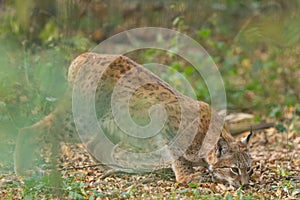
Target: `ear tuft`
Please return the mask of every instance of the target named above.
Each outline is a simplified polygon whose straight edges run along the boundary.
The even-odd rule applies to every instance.
[[[220,138],[217,144],[216,153],[218,158],[219,158],[226,153],[228,149],[228,145],[226,141],[225,140],[221,138],[221,140]]]
[[[240,141],[246,145],[249,143],[250,139],[253,134],[253,131],[251,126],[250,133],[251,134],[249,134],[244,138]]]

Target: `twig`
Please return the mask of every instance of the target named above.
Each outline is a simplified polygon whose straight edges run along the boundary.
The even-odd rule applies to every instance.
[[[106,166],[106,165],[101,163],[96,163],[98,164],[87,165],[79,166],[65,167],[62,168],[58,170],[60,171],[66,171],[75,169],[76,170],[80,169],[84,169],[92,167],[102,166]]]

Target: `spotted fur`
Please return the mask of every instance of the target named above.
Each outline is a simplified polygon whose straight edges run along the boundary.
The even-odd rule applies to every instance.
[[[107,137],[117,146],[126,141],[126,145],[131,146],[138,153],[141,149],[145,152],[150,152],[163,145],[168,145],[171,140],[175,137],[180,126],[185,127],[185,132],[176,145],[187,145],[183,152],[179,153],[175,148],[169,148],[170,155],[173,156],[172,167],[176,177],[176,181],[182,183],[192,181],[194,171],[193,166],[200,165],[207,167],[212,173],[216,181],[226,182],[235,186],[248,185],[251,168],[250,154],[248,154],[247,145],[249,138],[243,142],[235,140],[227,130],[225,125],[220,127],[220,123],[215,123],[219,119],[217,115],[212,112],[210,106],[206,103],[201,101],[197,101],[185,96],[172,88],[170,85],[148,70],[125,56],[105,55],[93,53],[86,53],[77,57],[72,63],[69,68],[68,79],[70,86],[70,90],[55,111],[47,116],[39,122],[30,127],[25,128],[21,130],[18,138],[15,156],[15,169],[18,174],[24,174],[30,164],[30,158],[24,161],[24,149],[28,148],[28,144],[24,143],[25,140],[33,135],[52,134],[69,135],[76,132],[74,122],[81,123],[80,119],[73,119],[71,107],[71,102],[72,90],[76,83],[77,90],[88,96],[93,92],[92,87],[96,85],[95,104],[96,113],[102,129],[107,133]],[[162,105],[166,112],[167,118],[161,132],[162,134],[141,141],[124,133],[115,122],[111,106],[111,99],[114,89],[121,79],[125,80],[122,83],[125,89],[119,92],[121,94],[132,91],[132,86],[140,85],[140,87],[135,88],[129,102],[129,111],[134,122],[142,126],[146,125],[151,121],[149,117],[149,111],[151,107],[158,104]],[[211,145],[209,152],[200,152],[205,137],[210,127],[218,136]],[[86,144],[93,155],[98,153],[101,140],[96,134],[94,138],[87,134]],[[186,120],[180,119],[184,111],[186,118]],[[95,124],[87,124],[87,129]],[[121,107],[116,109],[124,109],[118,104],[116,105]],[[185,111],[181,110],[183,104]],[[196,130],[195,134],[191,133]],[[86,130],[79,130],[83,132]]]

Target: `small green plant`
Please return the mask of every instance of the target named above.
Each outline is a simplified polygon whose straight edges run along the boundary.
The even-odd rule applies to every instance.
[[[43,176],[33,175],[25,179],[24,180],[22,196],[26,199],[29,198],[34,198],[34,199],[38,197],[43,196],[47,198],[58,196],[63,196],[64,194],[63,188],[61,186],[62,184],[60,176],[57,172],[54,172]]]

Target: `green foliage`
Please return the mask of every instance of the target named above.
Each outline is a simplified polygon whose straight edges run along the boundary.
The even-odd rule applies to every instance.
[[[70,197],[68,198],[77,199],[86,199],[88,197],[86,189],[87,186],[86,185],[84,182],[80,182],[76,181],[76,177],[72,176],[74,177],[70,177],[66,178],[63,182],[65,191],[66,194],[64,195]]]
[[[227,194],[225,197],[226,200],[232,200],[233,196],[232,194]]]
[[[268,8],[266,13],[252,19],[250,12],[258,12],[266,6],[259,1],[252,2],[248,1],[243,2],[229,1],[225,0],[214,3],[204,1],[202,6],[208,14],[204,15],[206,22],[201,24],[200,12],[192,19],[187,12],[182,12],[170,21],[172,28],[185,33],[195,34],[195,38],[206,48],[218,65],[224,79],[228,100],[229,109],[247,109],[260,110],[264,113],[270,113],[271,117],[281,118],[280,113],[274,114],[278,106],[281,110],[286,106],[296,106],[299,101],[299,80],[296,75],[299,70],[299,63],[288,66],[276,59],[283,54],[291,59],[297,56],[298,49],[296,45],[299,40],[299,26],[294,25],[299,21],[299,14],[292,9],[291,15],[284,11],[280,12],[278,18],[273,14],[274,10],[278,11],[278,6]],[[16,1],[17,16],[6,15],[2,22],[3,29],[0,29],[2,34],[14,33],[16,37],[24,41],[24,33],[33,29],[37,31],[36,38],[30,41],[40,40],[43,45],[52,46],[61,43],[72,46],[79,51],[85,51],[93,46],[86,35],[99,26],[98,22],[102,24],[104,19],[92,17],[97,14],[87,10],[88,0],[82,4],[60,2],[54,10],[53,2],[37,3],[27,0],[24,4],[22,12],[20,8],[20,1]],[[209,96],[205,83],[201,80],[197,80],[193,67],[180,63],[182,67],[180,72],[187,78],[194,89],[198,98],[209,102]],[[104,26],[103,32],[105,36],[105,31],[110,32],[118,24],[122,24],[126,18],[121,12],[114,15],[109,11],[118,5],[111,5],[102,16],[109,19],[111,26]],[[196,2],[187,5],[180,1],[169,5],[172,11],[198,8]],[[150,60],[154,57],[161,57],[161,53],[149,50],[144,53],[145,61]],[[49,13],[47,17],[41,21],[36,19],[43,12]],[[30,14],[35,6],[39,9],[36,16]],[[138,17],[138,6],[132,8]],[[290,3],[291,8],[297,7],[298,3]],[[145,19],[152,21],[151,16],[144,15]],[[280,20],[281,24],[275,23],[275,18]],[[157,16],[157,12],[154,16],[165,18],[163,14]],[[266,44],[271,48],[264,50]],[[41,28],[36,28],[33,24],[37,24]],[[229,39],[237,34],[233,41]],[[274,87],[265,87],[265,85],[274,85]],[[194,21],[199,22],[193,27]],[[158,3],[157,8],[162,9]],[[259,52],[253,56],[254,51]],[[226,10],[226,14],[221,12]],[[233,13],[236,17],[232,18]]]
[[[93,39],[94,31],[98,30],[103,35],[100,40],[126,29],[137,27],[152,26],[168,27],[186,33],[196,39],[207,51],[212,57],[218,66],[223,78],[227,93],[228,109],[245,110],[259,115],[277,119],[286,118],[286,108],[294,108],[293,116],[289,118],[290,124],[281,123],[276,126],[277,131],[284,132],[300,132],[299,118],[300,86],[299,44],[300,38],[299,13],[297,9],[300,5],[296,1],[287,3],[281,1],[273,7],[269,8],[261,1],[245,1],[223,0],[214,2],[210,1],[192,1],[188,3],[184,1],[178,1],[167,4],[155,4],[152,11],[146,4],[137,4],[135,8],[133,2],[128,8],[126,2],[93,6],[92,1],[79,1],[87,4],[74,4],[70,1],[50,1],[17,0],[7,2],[7,9],[0,8],[0,141],[0,159],[5,166],[1,171],[13,169],[12,153],[15,146],[9,140],[15,141],[18,129],[32,124],[53,110],[66,91],[67,87],[66,75],[69,64],[79,53],[90,50],[96,45]],[[142,52],[136,57],[138,62],[145,63],[158,60],[169,66],[164,72],[158,74],[175,88],[188,96],[187,87],[191,87],[199,100],[210,101],[210,96],[205,83],[193,66],[172,54],[153,49],[149,49]],[[63,181],[53,175],[42,177],[32,177],[24,181],[23,197],[35,199],[39,193],[51,194],[55,189],[54,183],[62,184],[59,191],[70,198],[76,199],[111,198],[134,198],[138,188],[132,187],[125,192],[121,192],[113,188],[109,193],[102,193],[98,191],[87,189],[87,185],[77,181],[74,177],[70,177]],[[259,197],[244,193],[240,191],[236,194],[227,194],[223,197],[211,195],[199,190],[198,184],[190,183],[189,188],[171,191],[169,196],[174,198],[187,197],[226,199],[254,199]],[[298,189],[294,187],[292,182],[286,181],[281,185],[275,188],[281,187],[295,196],[300,193]],[[276,172],[282,177],[286,177],[289,172],[282,168]],[[9,187],[21,187],[20,183],[15,182]]]
[[[48,44],[58,39],[59,37],[59,30],[54,20],[49,20],[46,24],[43,30],[40,32],[39,37],[44,44]]]
[[[22,195],[24,199],[35,199],[42,196],[43,194],[47,198],[52,198],[56,196],[62,196],[64,192],[62,187],[61,189],[62,181],[60,177],[60,176],[56,171],[48,175],[42,176],[33,175],[25,179],[24,180],[23,190]]]
[[[18,46],[14,49],[9,49],[12,45],[6,41],[0,39],[1,47],[9,47],[5,49],[6,58],[2,58],[0,67],[2,72],[0,76],[0,81],[1,101],[5,103],[9,109],[11,115],[19,125],[20,127],[24,126],[22,119],[27,119],[30,114],[36,117],[43,116],[47,113],[53,104],[49,99],[54,98],[59,99],[64,93],[66,89],[65,73],[64,68],[66,62],[63,57],[60,49],[56,48],[46,50],[42,50],[38,55],[27,51],[21,51],[26,47]]]
[[[210,29],[202,29],[198,31],[197,30],[197,34],[204,39],[206,39],[210,38],[212,30]]]
[[[287,128],[282,124],[277,124],[276,127],[275,127],[278,132],[287,132]]]

